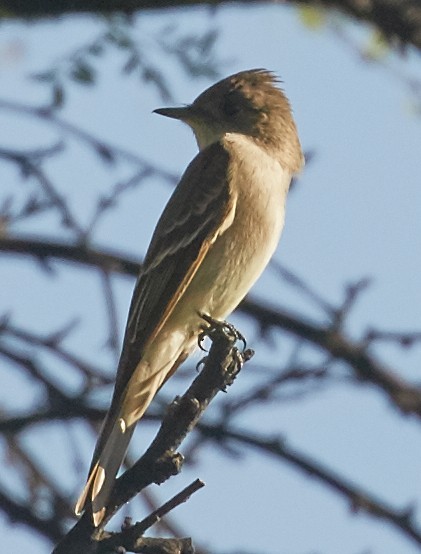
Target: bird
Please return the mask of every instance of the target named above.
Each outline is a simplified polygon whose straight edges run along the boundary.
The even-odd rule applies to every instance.
[[[135,427],[157,392],[196,348],[203,326],[202,314],[217,320],[225,320],[244,298],[261,274],[275,251],[284,225],[286,199],[291,180],[304,166],[304,158],[290,104],[275,73],[264,69],[249,69],[224,78],[204,91],[190,104],[178,107],[155,109],[155,113],[184,122],[192,129],[200,151],[186,169],[163,211],[154,232],[136,283],[130,306],[111,404],[102,426],[93,457],[87,481],[74,509],[79,516],[90,504],[94,526],[99,527],[104,518],[118,470],[123,461]]]

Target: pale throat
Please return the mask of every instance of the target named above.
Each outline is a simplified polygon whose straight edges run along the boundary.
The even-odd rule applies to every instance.
[[[212,144],[218,142],[225,137],[231,135],[245,137],[256,145],[263,149],[265,153],[269,153],[270,149],[250,135],[239,132],[229,131],[219,127],[218,128],[199,121],[185,121],[191,128],[194,134],[200,151]],[[271,153],[273,157],[277,158],[276,151]]]
[[[215,129],[204,123],[198,122],[197,121],[193,122],[187,122],[193,131],[200,151],[201,150],[214,143],[219,141],[225,134],[223,131]]]

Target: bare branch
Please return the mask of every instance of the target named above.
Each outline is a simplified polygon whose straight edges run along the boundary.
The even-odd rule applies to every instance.
[[[241,356],[234,346],[237,340],[237,335],[230,332],[223,326],[220,330],[212,330],[212,345],[203,369],[183,396],[175,399],[169,409],[153,442],[144,455],[116,481],[103,524],[106,524],[119,508],[144,488],[153,482],[160,483],[181,470],[181,457],[174,453],[188,433],[195,427],[200,417],[216,394],[232,383],[244,362],[248,360],[251,354],[247,351]],[[92,523],[92,515],[87,510],[76,525],[56,548],[54,554],[75,554],[82,551],[86,554],[97,552],[98,542],[106,538],[102,527],[95,530]]]
[[[209,440],[222,441],[233,440],[271,455],[278,459],[286,460],[304,473],[321,481],[326,485],[349,500],[351,509],[356,512],[364,512],[376,518],[386,521],[397,528],[407,537],[411,538],[416,544],[421,545],[421,529],[418,528],[412,512],[412,508],[407,508],[402,510],[396,509],[372,495],[366,490],[359,488],[342,476],[306,455],[298,452],[287,445],[285,441],[281,439],[265,438],[238,431],[228,429],[224,426],[214,426],[201,423],[199,429]]]
[[[317,346],[331,354],[334,358],[345,362],[353,371],[358,380],[374,384],[385,392],[393,404],[404,414],[411,414],[421,417],[421,389],[406,382],[370,355],[365,347],[351,342],[335,329],[319,326],[293,315],[266,307],[247,299],[239,308],[242,312],[254,318],[265,329],[276,327],[280,328]]]
[[[36,514],[30,507],[20,504],[13,499],[4,491],[0,489],[0,507],[3,512],[8,515],[9,519],[20,523],[24,523],[44,536],[55,542],[61,538],[63,534],[60,524],[54,516],[48,519],[43,519]]]
[[[71,212],[67,203],[63,196],[57,191],[54,185],[40,166],[39,160],[60,150],[61,146],[59,148],[55,147],[45,150],[41,150],[26,152],[16,152],[4,149],[0,149],[0,157],[13,161],[19,165],[23,174],[27,176],[33,176],[39,184],[45,195],[52,205],[57,209],[61,216],[63,225],[69,229],[75,232],[77,236],[82,237],[83,233],[82,229],[76,219]]]
[[[318,7],[322,6],[329,10],[337,10],[358,21],[369,23],[376,27],[388,40],[397,39],[402,44],[411,44],[420,50],[421,46],[421,7],[418,0],[367,0],[363,2],[357,0],[286,0],[281,4],[294,6],[307,5]],[[36,2],[29,0],[3,0],[2,4],[4,16],[8,18],[15,17],[45,17],[58,16],[70,13],[99,13],[104,14],[114,12],[130,14],[144,10],[160,10],[177,7],[189,7],[201,5],[218,6],[236,4],[253,5],[257,6],[268,3],[261,0],[247,1],[240,2],[236,0],[178,0],[174,1],[166,0],[74,0],[70,3],[63,0],[40,0]]]
[[[35,239],[31,237],[25,238],[18,238],[0,237],[0,251],[12,254],[26,255],[41,260],[46,260],[54,258],[73,262],[90,267],[95,267],[114,272],[135,276],[138,274],[140,266],[138,261],[120,255],[116,253],[107,252],[94,249],[84,244],[79,244],[60,242],[55,242],[48,239],[44,240]]]
[[[0,355],[7,359],[13,363],[24,369],[27,374],[34,380],[44,386],[50,400],[55,403],[57,402],[62,403],[70,402],[70,398],[50,379],[45,374],[40,364],[35,360],[32,357],[24,355],[17,351],[11,349],[4,345],[0,345]]]
[[[33,425],[41,423],[50,423],[56,421],[66,421],[74,419],[79,419],[101,423],[107,410],[86,406],[84,403],[74,400],[54,407],[40,409],[21,416],[7,417],[0,420],[0,434],[15,434]]]
[[[46,121],[54,126],[60,131],[82,141],[90,147],[104,159],[111,156],[120,158],[142,168],[142,170],[161,178],[174,185],[178,182],[178,176],[173,173],[164,170],[160,167],[152,164],[137,154],[136,154],[98,138],[92,134],[74,124],[67,121],[56,114],[54,110],[42,107],[31,106],[2,99],[0,102],[0,109],[11,111],[19,114],[37,118],[42,121]]]
[[[139,538],[133,537],[124,538],[122,533],[115,542],[120,545],[123,544],[124,552],[131,552],[141,554],[193,554],[196,553],[190,538],[175,539],[155,538]],[[98,554],[108,554],[111,552],[106,544],[101,545],[97,553]]]
[[[153,525],[175,508],[188,500],[190,496],[206,485],[201,480],[197,479],[195,481],[176,495],[169,501],[164,504],[136,525],[136,531],[138,535],[142,534]]]
[[[406,332],[390,331],[382,331],[374,329],[369,329],[366,334],[365,340],[368,344],[374,341],[385,341],[394,343],[404,348],[409,348],[421,343],[421,331],[410,331]]]
[[[271,328],[279,328],[322,349],[335,358],[344,361],[353,371],[358,380],[374,384],[385,391],[391,401],[402,413],[415,415],[421,418],[421,389],[406,382],[395,374],[392,370],[377,360],[370,354],[364,341],[359,344],[350,341],[334,327],[330,326],[323,327],[281,310],[275,310],[247,299],[238,307],[239,311],[254,318],[260,326],[262,333]],[[0,239],[0,250],[35,256],[42,259],[53,257],[68,259],[83,264],[103,267],[109,270],[134,275],[138,274],[140,265],[132,260],[88,248],[84,246],[66,245],[59,243],[47,243],[14,239]],[[356,296],[352,290],[352,300]]]
[[[11,324],[7,317],[0,321],[0,334],[6,338],[9,337],[20,340],[27,344],[44,349],[53,354],[66,363],[79,371],[90,381],[100,382],[104,384],[111,383],[111,379],[102,373],[101,369],[82,359],[63,347],[60,343],[75,325],[77,322],[73,321],[64,328],[57,331],[50,335],[45,336],[41,336],[29,331],[21,329]]]

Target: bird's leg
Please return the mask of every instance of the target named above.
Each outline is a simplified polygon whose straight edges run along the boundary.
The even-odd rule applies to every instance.
[[[247,345],[244,337],[232,324],[225,321],[220,321],[213,318],[206,314],[201,313],[200,315],[205,322],[202,326],[202,330],[198,338],[199,347],[204,350],[201,344],[204,338],[207,336],[212,340],[216,339],[221,333],[228,339],[232,346],[232,362],[228,370],[232,377],[231,383],[246,361],[248,361],[254,354],[253,350],[245,348]],[[207,357],[205,357],[197,364],[196,368],[199,370],[200,366],[205,363]],[[236,348],[234,344],[238,341],[241,341],[243,346],[241,349]]]
[[[200,317],[206,322],[202,326],[202,330],[199,335],[198,340],[199,347],[204,350],[201,344],[207,335],[212,341],[212,337],[221,332],[231,341],[241,341],[243,344],[242,352],[246,350],[247,345],[245,337],[234,327],[234,325],[226,321],[222,321],[215,319],[204,313],[199,313]]]

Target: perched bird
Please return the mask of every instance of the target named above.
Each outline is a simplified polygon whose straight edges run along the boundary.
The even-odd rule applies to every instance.
[[[184,107],[156,109],[156,113],[185,122],[193,129],[200,151],[187,168],[159,219],[137,281],[131,303],[111,406],[105,419],[96,447],[87,483],[77,503],[76,513],[81,513],[89,502],[92,506],[94,525],[98,527],[103,519],[117,472],[123,460],[134,429],[158,390],[195,348],[203,325],[202,313],[218,320],[225,319],[237,306],[261,274],[276,249],[284,223],[285,202],[292,176],[301,169],[304,160],[288,99],[278,87],[275,74],[263,69],[252,69],[227,77],[206,90],[191,104]]]

